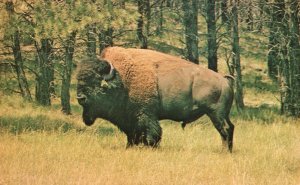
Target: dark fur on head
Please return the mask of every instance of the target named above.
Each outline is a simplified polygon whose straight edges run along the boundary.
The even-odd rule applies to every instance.
[[[78,80],[87,78],[88,77],[99,77],[96,75],[101,75],[109,73],[110,69],[110,65],[107,60],[100,59],[96,57],[86,57],[79,63],[78,70],[77,78]]]

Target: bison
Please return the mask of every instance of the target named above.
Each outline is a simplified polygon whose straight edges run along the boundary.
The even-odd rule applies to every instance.
[[[96,118],[102,118],[111,122],[127,135],[127,147],[142,143],[149,146],[157,147],[161,139],[162,131],[158,120],[167,119],[182,122],[183,128],[186,124],[196,120],[205,114],[210,118],[213,124],[220,134],[224,145],[232,152],[233,140],[234,126],[230,120],[229,115],[233,100],[233,79],[230,75],[225,76],[177,57],[151,50],[141,49],[127,49],[119,47],[111,47],[103,51],[102,55],[97,57],[84,59],[79,66],[79,70],[77,76],[78,83],[77,88],[77,98],[79,103],[83,108],[83,120],[86,125],[92,125]]]

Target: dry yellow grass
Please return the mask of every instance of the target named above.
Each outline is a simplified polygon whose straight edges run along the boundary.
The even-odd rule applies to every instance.
[[[163,133],[163,138],[160,148],[154,150],[149,148],[137,147],[125,150],[126,136],[109,123],[99,120],[94,126],[82,131],[71,129],[65,132],[55,131],[25,131],[16,135],[11,133],[5,128],[1,128],[0,137],[0,184],[108,184],[193,184],[218,185],[222,184],[229,185],[300,185],[300,122],[296,120],[276,116],[272,124],[265,124],[234,118],[233,120],[236,126],[233,154],[221,150],[221,141],[217,132],[207,118],[200,119],[196,124],[190,125],[183,131],[178,123],[167,121],[162,121]],[[35,116],[44,114],[46,123],[53,118],[73,123],[76,127],[85,128],[81,122],[79,114],[75,114],[71,117],[62,116],[58,110],[46,109],[22,103],[14,98],[5,102],[2,100],[0,108],[0,122],[5,117],[17,118],[27,115]],[[39,124],[44,124],[42,120]]]

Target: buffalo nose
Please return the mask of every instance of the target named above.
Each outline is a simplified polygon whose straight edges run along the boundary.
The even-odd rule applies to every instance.
[[[77,97],[77,101],[78,99],[79,104],[83,105],[84,104],[87,102],[87,98],[86,95],[82,94],[78,94]]]

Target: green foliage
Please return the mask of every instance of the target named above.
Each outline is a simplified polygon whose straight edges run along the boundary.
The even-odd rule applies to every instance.
[[[34,11],[33,16],[35,19],[34,33],[36,38],[64,38],[68,37],[71,33],[75,31],[80,32],[84,31],[87,25],[95,25],[99,28],[104,29],[111,27],[115,29],[119,29],[126,26],[133,26],[133,22],[135,21],[137,14],[132,11],[119,8],[109,8],[109,5],[103,0],[98,0],[94,2],[90,1],[80,0],[56,2],[46,2],[42,0],[35,2],[34,7]]]

